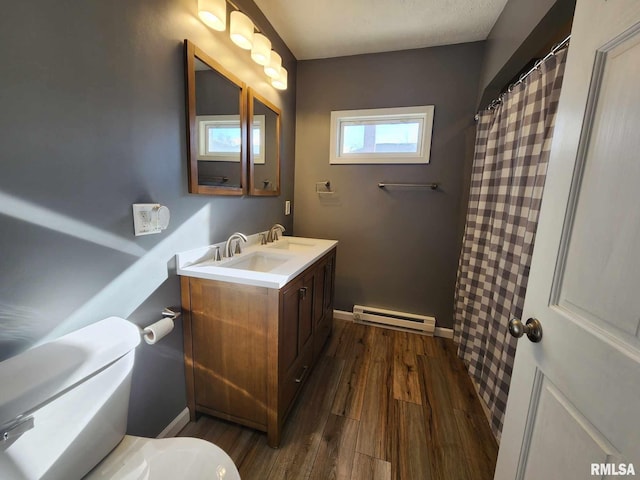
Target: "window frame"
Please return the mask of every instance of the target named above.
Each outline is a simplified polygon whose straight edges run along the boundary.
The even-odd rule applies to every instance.
[[[197,160],[202,161],[240,162],[240,158],[241,152],[215,152],[211,153],[208,148],[209,142],[209,137],[208,132],[209,128],[224,127],[238,128],[241,136],[240,115],[202,115],[196,117],[197,147]],[[264,163],[263,147],[265,140],[265,115],[256,115],[253,122],[252,129],[259,128],[260,150],[260,154],[255,156],[255,163]]]
[[[434,112],[434,105],[419,106],[335,111],[331,111],[330,156],[330,164],[428,164],[430,160],[430,154]],[[390,124],[401,122],[419,123],[418,142],[417,152],[380,152],[346,153],[342,151],[344,126]]]

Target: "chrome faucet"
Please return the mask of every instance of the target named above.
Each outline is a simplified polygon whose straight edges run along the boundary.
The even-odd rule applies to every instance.
[[[267,240],[267,242],[273,242],[278,240],[279,239],[278,235],[278,231],[284,232],[286,228],[279,224],[274,224],[270,229],[268,233]]]
[[[224,257],[230,258],[234,256],[234,253],[231,247],[233,239],[237,239],[236,248],[235,253],[241,253],[240,242],[247,242],[247,236],[239,232],[235,232],[230,236],[226,242],[224,252]]]

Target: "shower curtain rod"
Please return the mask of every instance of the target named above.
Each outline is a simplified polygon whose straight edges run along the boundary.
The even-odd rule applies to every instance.
[[[491,110],[496,108],[502,101],[505,94],[512,91],[515,87],[523,82],[531,74],[538,69],[541,64],[549,58],[555,55],[560,50],[568,45],[571,37],[570,33],[566,38],[554,46],[548,54],[540,60],[536,61],[533,67],[525,73],[520,76],[518,80],[509,86],[506,91],[499,95],[497,98],[490,102],[488,106],[481,110]],[[475,117],[476,122],[479,118],[477,113]]]

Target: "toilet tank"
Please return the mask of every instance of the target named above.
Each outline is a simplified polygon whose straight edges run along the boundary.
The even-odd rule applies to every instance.
[[[125,434],[134,351],[140,340],[139,328],[122,318],[110,317],[18,355],[0,363],[0,479],[80,479],[117,445]]]

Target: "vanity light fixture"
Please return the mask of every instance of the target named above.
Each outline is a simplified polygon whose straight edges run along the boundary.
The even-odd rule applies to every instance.
[[[224,31],[226,28],[226,0],[198,0],[198,14],[200,18],[206,25],[215,30],[220,31]]]
[[[273,79],[277,78],[280,74],[280,69],[282,68],[281,61],[281,56],[276,52],[272,50],[269,62],[264,69],[266,75]]]
[[[271,49],[272,45],[270,40],[262,33],[260,28],[256,27],[250,17],[243,13],[232,0],[198,0],[198,17],[209,27],[218,31],[226,31],[227,2],[232,9],[229,18],[229,32],[231,40],[240,48],[251,51],[251,58],[259,65],[264,66],[264,72],[269,78],[273,87],[280,90],[287,90],[287,71],[282,66],[282,58],[278,53]]]
[[[254,25],[250,18],[240,11],[237,10],[230,13],[230,37],[232,41],[242,49],[249,50],[252,48],[254,32]]]
[[[251,53],[251,58],[259,65],[263,66],[268,64],[271,56],[271,41],[264,35],[260,33],[255,33],[253,37],[253,45]]]
[[[287,70],[283,67],[281,67],[279,72],[279,76],[277,78],[273,78],[271,82],[272,86],[277,89],[282,90],[286,90],[287,88],[287,81],[288,75]]]

